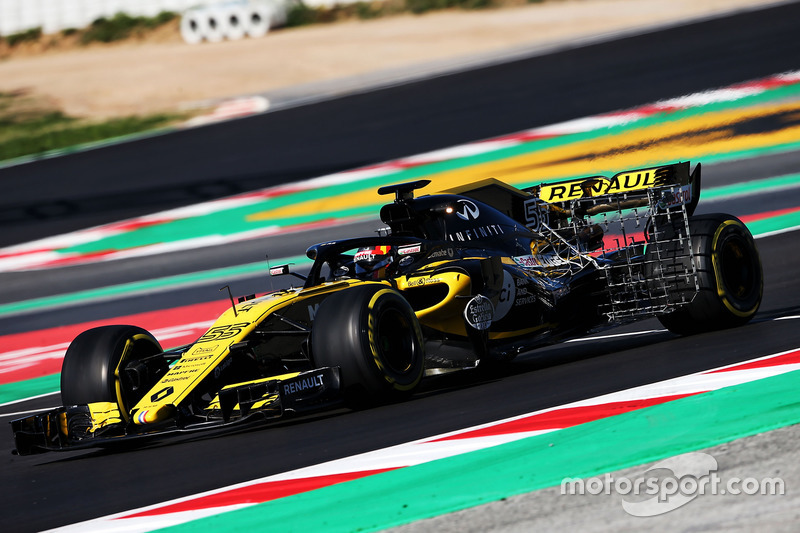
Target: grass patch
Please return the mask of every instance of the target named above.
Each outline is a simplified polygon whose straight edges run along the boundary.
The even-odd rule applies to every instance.
[[[359,2],[343,5],[335,5],[331,7],[310,7],[301,1],[294,4],[288,11],[286,27],[294,27],[315,24],[336,22],[343,20],[356,19],[367,20],[404,13],[420,14],[432,11],[451,9],[461,9],[468,10],[502,6],[511,3],[519,4],[524,3],[537,3],[545,0],[413,0],[383,0],[385,1]]]
[[[73,28],[67,28],[54,35],[43,35],[41,27],[35,28],[7,36],[0,36],[0,58],[4,57],[21,48],[37,47],[41,50],[45,50],[65,44],[72,44],[85,45],[97,42],[107,43],[124,40],[133,37],[144,37],[150,32],[170,23],[180,16],[176,13],[168,11],[164,11],[153,17],[136,17],[121,13],[109,18],[102,17],[94,21],[89,27],[81,29]]]
[[[41,27],[38,27],[4,37],[8,46],[13,47],[21,43],[26,42],[38,41],[42,35],[42,31]]]
[[[496,4],[491,0],[405,0],[406,8],[409,11],[416,14],[421,14],[426,12],[453,8],[470,9],[481,9],[491,7]]]
[[[293,4],[287,14],[286,27],[294,27],[329,23],[356,18],[363,19],[373,19],[386,15],[390,9],[389,2],[360,2],[343,5],[336,5],[329,7],[312,7],[300,2]]]
[[[0,160],[11,159],[108,139],[156,129],[186,118],[184,115],[160,114],[143,117],[125,117],[100,122],[81,120],[66,115],[44,102],[20,93],[0,93]]]
[[[107,43],[127,39],[133,35],[145,33],[169,22],[179,16],[175,13],[164,11],[154,17],[132,16],[120,12],[111,18],[102,17],[94,21],[87,29],[82,31],[80,39],[81,43],[86,44],[93,42],[100,42]]]

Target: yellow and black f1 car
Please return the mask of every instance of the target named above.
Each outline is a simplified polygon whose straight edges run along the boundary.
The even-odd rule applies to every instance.
[[[425,376],[509,360],[521,352],[654,315],[672,332],[688,334],[745,324],[757,312],[762,296],[762,266],[751,234],[738,218],[723,214],[693,216],[700,194],[700,164],[691,172],[686,162],[623,172],[611,177],[598,176],[543,184],[521,190],[492,179],[416,199],[414,192],[430,183],[426,180],[384,187],[377,192],[396,196],[379,214],[388,228],[377,236],[321,243],[306,250],[313,263],[306,277],[284,265],[271,268],[269,274],[301,276],[303,285],[236,302],[193,344],[165,351],[150,333],[134,326],[106,326],[85,331],[72,342],[65,356],[61,376],[62,407],[11,422],[19,455],[96,446],[174,432],[184,432],[280,417],[288,413],[320,409],[346,401],[356,403],[397,398],[410,394]]]

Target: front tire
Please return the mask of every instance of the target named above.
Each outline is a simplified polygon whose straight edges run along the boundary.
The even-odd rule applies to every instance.
[[[99,402],[114,402],[118,404],[122,413],[127,417],[127,411],[147,391],[147,387],[140,387],[138,394],[124,387],[121,375],[124,365],[163,352],[160,344],[150,333],[140,327],[125,325],[110,325],[87,330],[76,337],[70,345],[62,362],[61,379],[61,396],[64,405],[75,405]]]
[[[711,214],[693,217],[689,221],[692,251],[695,261],[699,291],[690,303],[673,312],[659,317],[660,322],[673,333],[685,335],[740,326],[752,319],[760,305],[763,292],[763,272],[758,252],[752,235],[743,223],[734,216],[726,214]],[[693,293],[695,289],[693,282],[678,284],[678,292]]]
[[[311,341],[313,360],[319,366],[340,366],[342,383],[347,399],[368,402],[397,399],[410,394],[420,381],[424,372],[424,343],[419,323],[409,303],[396,291],[382,284],[371,284],[348,289],[332,295],[323,302],[316,316],[312,330]]]

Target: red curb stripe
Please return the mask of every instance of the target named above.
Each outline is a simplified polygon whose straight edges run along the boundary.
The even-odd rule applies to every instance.
[[[7,253],[0,253],[0,259],[19,257],[23,257],[25,256],[46,253],[51,253],[55,250],[52,248],[38,248],[36,249],[31,249],[18,251]]]
[[[518,433],[566,428],[600,419],[694,395],[700,392],[636,400],[616,402],[603,404],[559,409],[552,411],[518,419],[465,433],[461,433],[434,440],[429,442],[436,442],[494,436]]]
[[[380,469],[345,473],[269,482],[243,487],[166,506],[116,518],[125,519],[163,515],[180,512],[191,511],[236,505],[261,503],[365,477],[389,471],[396,468]]]
[[[119,252],[116,250],[104,250],[94,252],[80,253],[75,255],[65,254],[64,256],[47,261],[41,261],[35,268],[46,267],[63,266],[78,262],[83,262],[101,259],[112,255]]]
[[[153,243],[147,245],[119,250],[115,249],[84,253],[76,252],[67,253],[51,250],[44,251],[56,253],[64,253],[65,255],[48,260],[44,260],[25,268],[32,270],[68,266],[101,260],[112,260],[129,256],[137,251],[141,251],[156,247],[162,246],[167,243]],[[264,231],[243,237],[236,234],[223,236],[241,240],[249,240],[279,233],[299,232],[328,227],[341,221],[340,219],[326,219],[318,221],[296,224],[289,224],[279,227],[260,228]],[[23,269],[19,268],[8,271],[17,271]]]
[[[509,146],[513,146],[510,142],[515,142],[520,143],[533,141],[560,136],[564,134],[548,133],[543,133],[537,130],[533,130],[516,133],[479,141],[475,144],[494,144],[508,142]]]
[[[731,367],[710,371],[709,374],[720,373],[743,370],[748,370],[760,368],[764,368],[794,364],[800,364],[800,350],[795,350],[779,356],[766,359],[747,362]]]
[[[752,222],[763,220],[793,213],[800,212],[800,207],[792,207],[783,209],[741,216],[739,217],[742,222],[746,224]]]
[[[102,226],[105,231],[122,232],[134,231],[152,226],[170,222],[176,220],[176,218],[168,217],[161,217],[157,218],[137,218]]]
[[[215,320],[230,304],[225,301],[215,301],[205,303],[111,318],[30,332],[0,336],[0,344],[4,352],[1,356],[13,351],[34,347],[42,347],[43,352],[52,347],[67,345],[80,333],[93,327],[111,324],[134,324],[151,331],[174,327],[178,328],[192,323]],[[59,373],[61,369],[62,357],[31,362],[24,368],[0,373],[0,385],[26,380]],[[171,346],[177,346],[194,341],[200,335],[190,332],[187,336],[171,338],[162,342]]]

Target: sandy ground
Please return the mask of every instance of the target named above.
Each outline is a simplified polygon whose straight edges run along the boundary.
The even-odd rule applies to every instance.
[[[70,115],[97,118],[183,109],[235,96],[264,93],[297,85],[350,77],[448,60],[552,45],[649,26],[665,24],[778,2],[774,0],[549,0],[543,3],[479,11],[455,11],[432,13],[419,16],[405,15],[369,21],[354,21],[300,28],[274,30],[263,38],[210,44],[187,45],[176,35],[151,41],[99,46],[8,58],[0,62],[0,92],[23,91],[48,99]]]

